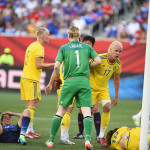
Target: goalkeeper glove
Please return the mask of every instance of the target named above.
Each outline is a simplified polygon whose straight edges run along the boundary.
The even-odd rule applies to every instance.
[[[60,78],[60,77],[56,78],[55,79],[55,84],[54,89],[56,90],[60,89],[60,84],[61,86],[62,82]]]

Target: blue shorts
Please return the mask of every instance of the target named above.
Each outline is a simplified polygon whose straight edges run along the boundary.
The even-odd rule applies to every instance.
[[[3,129],[3,132],[0,136],[0,143],[17,143],[18,139],[19,138],[21,129],[18,125],[19,124],[15,125],[14,126],[13,130],[8,128],[4,128],[2,125]]]

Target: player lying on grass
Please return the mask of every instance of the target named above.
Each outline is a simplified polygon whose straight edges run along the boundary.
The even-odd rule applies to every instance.
[[[19,139],[20,134],[25,135],[26,131],[28,127],[28,125],[30,121],[30,111],[28,110],[23,110],[25,111],[21,114],[22,113],[5,112],[3,114],[1,117],[0,132],[0,143],[17,143],[18,141],[18,137]],[[12,116],[20,117],[19,118],[19,120],[17,124],[16,125],[12,125]],[[26,120],[29,122],[24,122]],[[26,144],[25,142],[24,144]]]
[[[71,115],[73,109],[75,104],[75,100],[73,100],[73,103],[68,107],[66,112],[61,122],[61,135],[60,144],[65,144],[74,145],[75,143],[70,141],[69,138],[69,131]],[[63,78],[64,74],[64,62],[63,62],[60,67],[60,73],[59,71],[61,82],[62,80],[62,84],[60,85],[60,89],[57,90],[58,101],[58,105],[59,103],[60,96],[64,82]],[[95,38],[91,36],[86,35],[85,38],[84,36],[82,42],[86,44],[88,44],[92,47],[94,46],[95,42]],[[55,76],[54,71],[52,74],[48,85],[45,89],[45,93],[48,94],[48,93],[50,94],[52,89],[53,83],[55,79]],[[98,134],[99,136],[100,126],[100,121],[98,125],[97,123],[95,127],[97,132],[98,129]],[[82,125],[83,127],[83,119],[82,120]],[[80,113],[78,116],[79,119],[80,115]],[[95,121],[97,119],[94,119],[94,123]],[[81,123],[79,123],[79,127],[81,124]],[[79,138],[84,138],[83,136]],[[82,117],[83,118],[83,114]]]
[[[107,132],[106,139],[107,147],[111,147],[110,146],[114,149],[119,150],[139,150],[140,136],[140,127],[133,128],[129,128],[125,126],[118,128],[113,129],[115,130],[110,130]],[[148,142],[150,145],[150,134],[149,137],[149,142]]]

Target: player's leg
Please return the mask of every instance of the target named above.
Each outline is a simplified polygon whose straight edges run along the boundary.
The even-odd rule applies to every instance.
[[[47,145],[47,147],[53,147],[54,141],[54,139],[59,128],[62,120],[62,118],[64,115],[66,111],[68,106],[72,104],[73,98],[75,94],[73,94],[77,91],[76,90],[75,88],[73,89],[74,86],[75,87],[72,83],[71,85],[71,79],[67,79],[69,80],[65,80],[65,82],[63,86],[63,88],[61,92],[61,96],[60,97],[58,110],[56,114],[53,118],[53,119],[51,127],[50,137],[49,141]],[[70,89],[72,89],[74,90],[71,90],[70,92]]]
[[[33,128],[33,124],[34,114],[37,107],[36,105],[35,107],[31,105],[30,101],[29,100],[26,104],[26,108],[30,110],[30,116],[31,118],[29,126],[26,133],[26,137],[31,138],[40,138],[40,135],[35,132]],[[38,100],[37,98],[37,102],[38,104]]]
[[[83,119],[83,115],[81,109],[82,108],[79,108],[78,119],[78,123],[79,133],[78,133],[72,138],[77,139],[84,139],[83,130],[84,132]]]
[[[109,123],[110,119],[110,113],[111,105],[110,101],[103,100],[101,101],[103,108],[103,112],[101,118],[101,125],[99,138],[101,146],[104,147],[106,147],[105,138],[104,139],[105,132]]]
[[[76,143],[70,141],[69,138],[69,130],[70,124],[71,114],[73,109],[73,105],[70,105],[67,109],[67,110],[64,116],[63,117],[63,118],[61,122],[61,137],[60,144],[64,144],[73,145]]]
[[[92,146],[90,142],[91,141],[92,127],[93,122],[92,121],[91,113],[91,109],[93,105],[92,104],[91,93],[92,95],[91,90],[90,83],[88,79],[79,79],[78,85],[75,86],[78,86],[79,90],[76,96],[76,99],[77,107],[81,107],[82,112],[84,119],[84,123],[85,139],[85,148],[90,149],[92,149]]]
[[[22,128],[21,129],[20,135],[18,141],[19,144],[23,144],[23,145],[27,144],[26,140],[25,139],[25,135],[30,122],[30,110],[26,109],[25,109],[20,119],[19,118],[18,126]]]
[[[47,147],[51,147],[49,148],[53,147],[54,141],[54,139],[60,126],[62,119],[62,118],[64,115],[67,109],[68,108],[60,105],[59,106],[56,114],[53,118],[51,126],[50,135],[49,142],[47,143]]]
[[[92,147],[92,145],[90,144],[92,132],[92,121],[91,112],[91,108],[89,107],[81,107],[82,112],[84,117],[84,122],[85,136],[85,148],[91,149]]]
[[[95,105],[94,105],[92,110],[94,118],[94,123],[96,131],[97,141],[98,143],[99,141],[100,127],[101,123],[101,118],[99,110],[99,105],[98,100]]]
[[[21,89],[21,100],[26,100],[26,108],[30,110],[30,116],[31,120],[29,125],[29,129],[31,128],[32,130],[33,125],[33,121],[35,109],[37,108],[38,102],[39,100],[40,102],[41,98],[40,83],[38,82],[33,82],[25,79],[21,79],[21,85],[20,83]],[[31,132],[27,132],[26,136],[32,138],[38,138],[40,137]]]
[[[142,113],[142,108],[138,113],[132,116],[132,118],[134,122],[134,123],[136,126],[140,126],[140,124]]]

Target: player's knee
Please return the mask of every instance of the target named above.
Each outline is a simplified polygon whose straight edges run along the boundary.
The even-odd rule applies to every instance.
[[[23,117],[24,116],[30,117],[30,110],[29,109],[25,109],[23,113]]]
[[[103,112],[107,113],[110,112],[111,108],[111,107],[110,103],[106,103],[103,107]]]
[[[98,105],[94,105],[92,111],[93,115],[94,114],[99,112],[99,105],[97,106]]]

